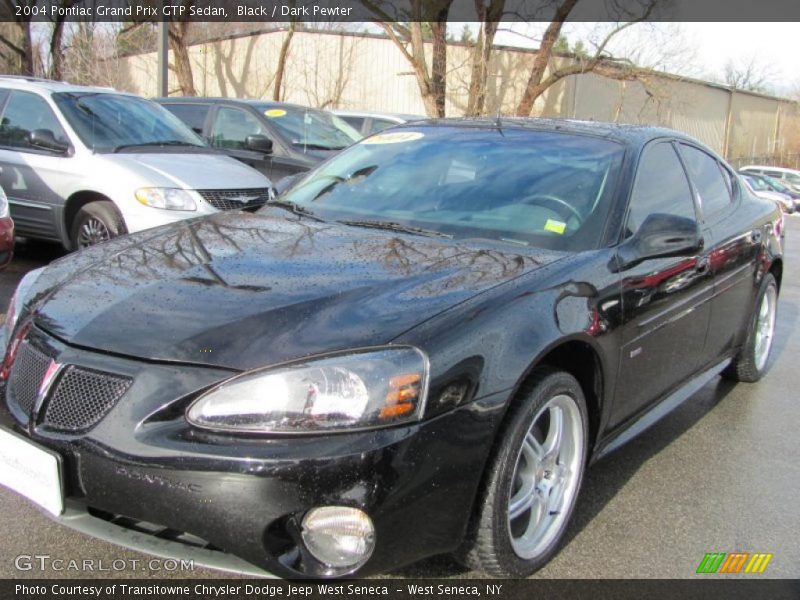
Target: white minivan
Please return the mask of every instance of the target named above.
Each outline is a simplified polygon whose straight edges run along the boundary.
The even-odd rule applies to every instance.
[[[0,184],[6,191],[18,236],[59,241],[68,249],[78,249],[121,235],[184,219],[225,210],[254,210],[266,204],[272,193],[271,183],[264,175],[234,159],[216,152],[176,117],[156,103],[134,95],[103,88],[93,88],[31,78],[0,76]]]

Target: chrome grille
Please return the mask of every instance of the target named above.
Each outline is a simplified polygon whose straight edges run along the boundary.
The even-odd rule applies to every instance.
[[[18,350],[10,375],[7,389],[11,398],[24,413],[29,417],[36,401],[39,388],[44,377],[51,359],[44,353],[33,346],[29,341],[22,343]]]
[[[263,206],[270,199],[269,188],[251,188],[249,189],[205,190],[198,190],[198,193],[210,204],[216,209],[225,211],[232,210],[244,210],[253,211]]]
[[[131,385],[131,379],[98,371],[91,370],[71,365],[65,368],[55,387],[47,404],[42,424],[52,430],[68,432],[79,432],[88,430],[95,425],[104,417]]]

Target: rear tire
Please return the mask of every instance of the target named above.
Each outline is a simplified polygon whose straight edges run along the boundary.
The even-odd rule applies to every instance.
[[[548,367],[536,370],[521,392],[523,400],[513,408],[498,436],[499,441],[487,468],[487,480],[480,499],[474,524],[457,556],[460,561],[472,568],[495,577],[527,577],[544,565],[557,551],[570,520],[582,481],[588,446],[588,420],[585,400],[580,385],[571,374]]]
[[[127,232],[122,216],[112,201],[105,200],[89,202],[79,210],[73,221],[70,236],[72,250],[78,250],[114,238]]]
[[[762,280],[751,317],[745,341],[739,353],[723,373],[724,377],[742,382],[757,382],[766,372],[769,365],[769,359],[773,341],[777,311],[778,290],[776,281],[772,273],[767,273]]]

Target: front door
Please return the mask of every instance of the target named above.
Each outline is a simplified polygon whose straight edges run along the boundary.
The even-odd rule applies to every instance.
[[[710,301],[713,295],[713,281],[706,252],[702,251],[697,255],[646,260],[622,272],[622,343],[616,392],[609,425],[614,426],[635,415],[696,372],[702,360],[710,316]],[[648,215],[662,213],[697,219],[696,207],[686,174],[672,142],[660,141],[646,147],[640,160],[630,202],[625,231],[626,238],[632,236]]]

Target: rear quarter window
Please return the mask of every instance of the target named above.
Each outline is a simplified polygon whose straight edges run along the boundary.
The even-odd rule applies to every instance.
[[[703,213],[706,217],[716,215],[729,207],[731,203],[731,192],[730,181],[726,182],[722,167],[715,158],[703,151],[692,146],[681,144],[681,151],[691,178],[697,190],[700,200]]]
[[[180,119],[197,133],[202,134],[206,118],[209,110],[209,106],[196,104],[165,104],[164,107]]]

